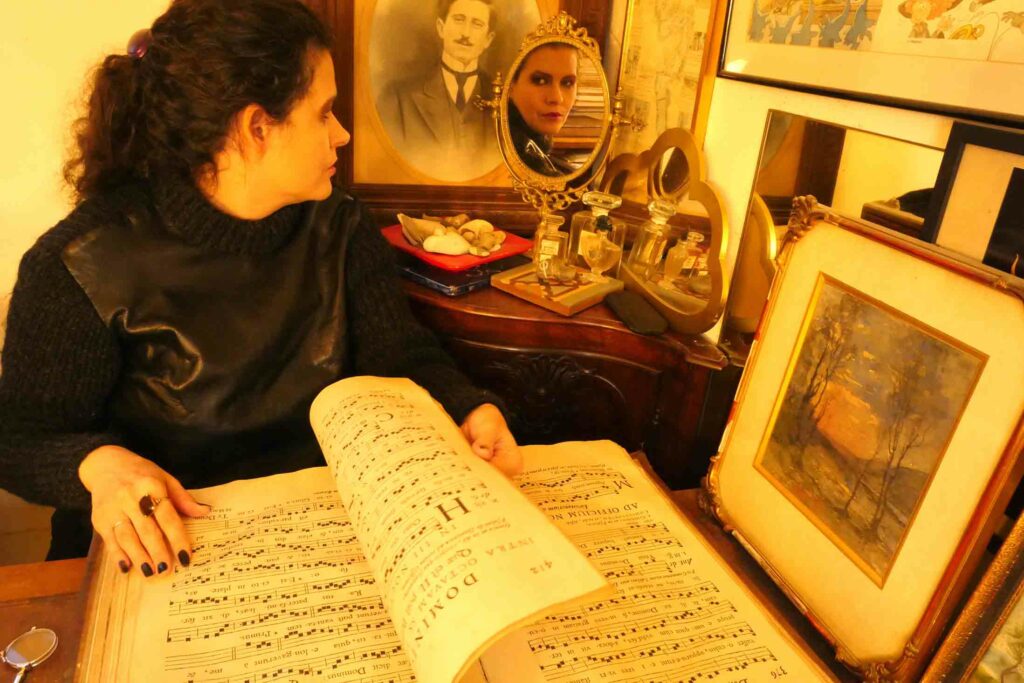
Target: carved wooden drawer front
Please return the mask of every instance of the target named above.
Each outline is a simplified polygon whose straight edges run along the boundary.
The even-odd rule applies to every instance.
[[[447,297],[406,282],[414,313],[437,334],[461,367],[478,385],[493,391],[504,399],[514,433],[523,444],[610,438],[628,450],[644,450],[657,473],[673,488],[697,485],[699,474],[707,469],[707,453],[695,457],[693,453],[709,376],[727,363],[719,348],[703,340],[670,333],[654,337],[632,334],[603,304],[566,318],[488,288],[456,299]]]
[[[551,443],[569,440],[610,439],[630,450],[639,450],[644,444],[644,428],[654,411],[658,371],[609,356],[557,350],[547,352],[500,347],[459,340],[448,340],[447,346],[460,365],[479,385],[492,390],[503,398],[509,411],[514,433],[522,443]]]

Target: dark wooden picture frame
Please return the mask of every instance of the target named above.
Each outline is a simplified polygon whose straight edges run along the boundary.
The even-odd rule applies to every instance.
[[[465,212],[521,234],[531,234],[536,227],[538,218],[536,210],[524,202],[518,192],[509,187],[489,187],[454,185],[409,185],[353,183],[353,146],[339,148],[339,171],[335,182],[349,190],[363,202],[381,226],[394,223],[398,212],[413,214],[436,210],[441,205],[447,214]],[[354,98],[353,94],[355,61],[354,46],[355,9],[352,0],[303,0],[327,25],[335,37],[332,53],[335,65],[338,96],[333,110],[343,126],[350,126],[354,116]],[[609,0],[559,0],[559,8],[573,16],[600,45],[604,43],[608,28]]]
[[[1018,246],[1017,251],[1024,251],[1024,224],[1019,216],[1015,220],[1005,215],[1012,207],[1015,200],[1019,206],[1024,200],[1021,178],[1024,177],[1024,131],[983,126],[956,121],[952,127],[922,229],[921,239],[961,251],[982,260],[988,265],[1019,275],[1024,274],[1024,264],[1017,264],[999,253],[1009,247],[1010,243]],[[998,205],[987,205],[984,197],[965,207],[964,194],[954,197],[954,188],[962,179],[962,168],[969,146],[1010,154],[1013,169],[1004,194],[999,187],[995,187]],[[993,220],[993,230],[983,245],[971,240],[972,253],[965,252],[963,238],[947,237],[943,230],[944,222],[949,215],[952,199],[956,199],[957,211],[969,211],[981,220]],[[965,226],[960,232],[970,232],[972,236],[980,231]],[[994,237],[1002,247],[996,250],[991,249]],[[1010,196],[1010,190],[1016,190],[1017,194]]]

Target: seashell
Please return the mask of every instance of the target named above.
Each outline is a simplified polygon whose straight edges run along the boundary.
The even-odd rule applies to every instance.
[[[449,227],[459,228],[470,220],[470,218],[466,213],[461,213],[454,216],[447,217],[442,219],[442,223]]]
[[[439,253],[449,255],[461,255],[470,252],[470,244],[461,236],[454,232],[449,232],[442,235],[433,235],[429,236],[424,240],[422,245],[425,250],[434,253]]]
[[[494,226],[486,220],[479,219],[475,219],[465,223],[460,226],[460,231],[470,230],[477,234],[489,233],[494,231]]]
[[[397,216],[402,227],[402,232],[407,241],[414,245],[419,245],[423,243],[425,239],[444,231],[444,227],[439,223],[431,220],[419,219],[399,213]]]

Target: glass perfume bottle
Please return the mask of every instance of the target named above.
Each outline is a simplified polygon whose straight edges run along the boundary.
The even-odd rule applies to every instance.
[[[675,204],[662,200],[654,200],[647,205],[650,217],[643,225],[632,247],[627,260],[627,264],[636,275],[649,279],[654,277],[661,262],[667,243],[669,230],[667,224],[669,218],[675,214]]]
[[[669,281],[673,285],[680,288],[685,287],[685,282],[695,275],[699,270],[703,259],[706,264],[706,251],[700,246],[704,240],[704,236],[700,232],[689,231],[684,239],[680,238],[673,247],[667,251],[664,270],[664,279]]]
[[[582,201],[589,208],[576,212],[573,216],[570,226],[567,259],[570,264],[583,267],[587,264],[582,250],[585,236],[595,234],[596,221],[602,217],[606,218],[610,227],[609,240],[619,247],[620,253],[625,239],[626,232],[625,225],[609,216],[610,211],[621,206],[622,198],[612,194],[594,191],[583,193]],[[618,262],[611,267],[611,276],[617,276]]]
[[[607,215],[597,216],[593,231],[582,231],[579,252],[592,271],[588,276],[591,281],[604,281],[603,273],[619,264],[622,253],[622,247],[613,240],[613,224]]]
[[[568,240],[568,234],[559,230],[565,219],[559,215],[544,213],[534,237],[533,258],[537,275],[539,280],[546,282],[558,279],[561,270],[566,260],[566,248]]]

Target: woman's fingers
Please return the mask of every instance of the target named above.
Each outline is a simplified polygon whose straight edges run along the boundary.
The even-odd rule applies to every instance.
[[[183,568],[190,564],[192,551],[191,541],[175,506],[170,499],[156,506],[152,519],[157,521],[169,545],[172,554]]]
[[[142,543],[152,560],[156,563],[153,567],[157,573],[162,573],[171,567],[172,561],[165,536],[165,531],[157,521],[155,514],[161,507],[172,507],[166,499],[167,492],[163,482],[155,477],[140,477],[134,482],[131,495],[135,501],[126,501],[129,516]]]
[[[164,532],[152,516],[146,517],[140,514],[132,518],[138,536],[147,552],[155,563],[153,567],[157,573],[162,573],[170,567],[172,562]]]
[[[116,539],[114,534],[117,527],[126,524],[132,524],[126,517],[123,518],[111,526],[105,526],[101,532],[97,527],[97,532],[100,536],[106,548],[116,563],[122,573],[127,573],[131,568],[133,563],[129,557],[124,551]]]
[[[113,534],[118,545],[122,550],[130,558],[131,564],[139,569],[146,578],[155,575],[154,562],[140,540],[133,523],[129,520],[114,527]]]

